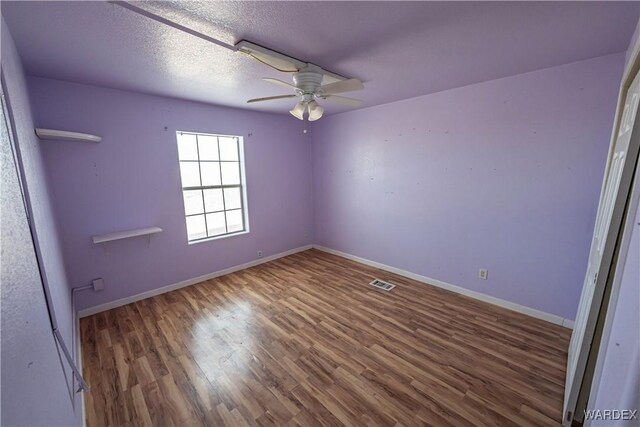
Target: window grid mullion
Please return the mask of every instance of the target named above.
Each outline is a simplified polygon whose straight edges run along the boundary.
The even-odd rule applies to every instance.
[[[189,190],[208,189],[215,189],[234,188],[238,188],[243,186],[240,184],[231,184],[229,185],[220,185],[202,186],[182,187],[183,190]]]
[[[226,207],[225,196],[224,187],[222,190],[223,209],[224,215],[223,213],[225,225],[225,234],[228,234],[228,229],[226,213]],[[217,140],[218,158],[221,159],[219,138],[217,135],[216,140]],[[219,170],[220,176],[220,180],[222,186],[223,183],[222,176],[222,172],[221,163],[220,166]]]
[[[242,187],[240,187],[240,206],[242,221],[242,230],[246,229],[245,228],[245,222],[244,201],[244,196],[243,198],[244,193]],[[238,171],[239,175],[240,185],[242,185],[243,181],[242,170],[240,162],[241,157],[240,156],[239,142],[239,138],[235,138],[236,142],[237,155],[238,161]]]
[[[203,211],[204,212],[206,211],[205,206],[204,194],[204,190],[202,188],[203,184],[199,153],[199,141],[197,133],[196,136],[196,145],[198,161],[198,167],[200,179],[200,193],[202,201]],[[206,214],[205,212],[203,215],[205,223],[205,236],[209,238],[209,234]]]
[[[192,217],[201,215],[206,214],[221,213],[235,211],[242,210],[242,208],[235,208],[224,211],[226,210],[210,211],[206,211],[206,209],[203,213],[189,214],[185,214],[185,217]]]
[[[221,162],[224,163],[239,163],[239,161],[235,160],[179,160],[182,162],[190,162],[213,163]]]

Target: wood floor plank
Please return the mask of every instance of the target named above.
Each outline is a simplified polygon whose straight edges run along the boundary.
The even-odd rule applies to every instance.
[[[352,425],[398,426],[421,425],[444,426],[560,425],[569,330],[552,324],[316,250],[310,250],[81,319],[83,370],[91,386],[86,402],[88,426],[242,425],[275,426]],[[367,284],[375,277],[397,284],[391,292],[380,291]]]

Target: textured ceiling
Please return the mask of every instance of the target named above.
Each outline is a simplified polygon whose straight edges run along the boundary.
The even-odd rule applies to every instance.
[[[365,90],[347,95],[363,99],[366,107],[625,50],[638,19],[640,2],[305,2],[157,2],[135,3],[140,7],[202,32],[231,45],[245,39],[349,77],[356,77],[365,81]],[[259,77],[268,76],[290,81],[290,76],[271,69],[243,55],[209,43],[116,5],[102,2],[1,2],[2,13],[12,32],[28,74],[256,110],[286,112],[295,101],[288,100],[246,105],[249,98],[286,93],[286,89],[261,81]],[[327,114],[344,111],[346,107],[330,104],[326,101]]]

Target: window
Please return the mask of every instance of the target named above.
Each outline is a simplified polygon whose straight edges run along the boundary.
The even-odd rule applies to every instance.
[[[177,131],[177,139],[182,187],[188,238],[190,243],[248,231],[246,216],[246,196],[244,180],[242,137],[235,136],[194,133]]]

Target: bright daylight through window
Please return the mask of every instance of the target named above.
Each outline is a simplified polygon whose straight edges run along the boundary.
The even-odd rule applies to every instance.
[[[192,133],[178,131],[177,139],[188,240],[194,242],[222,236],[232,235],[247,231],[245,187],[243,169],[243,155],[242,138],[238,136]]]

